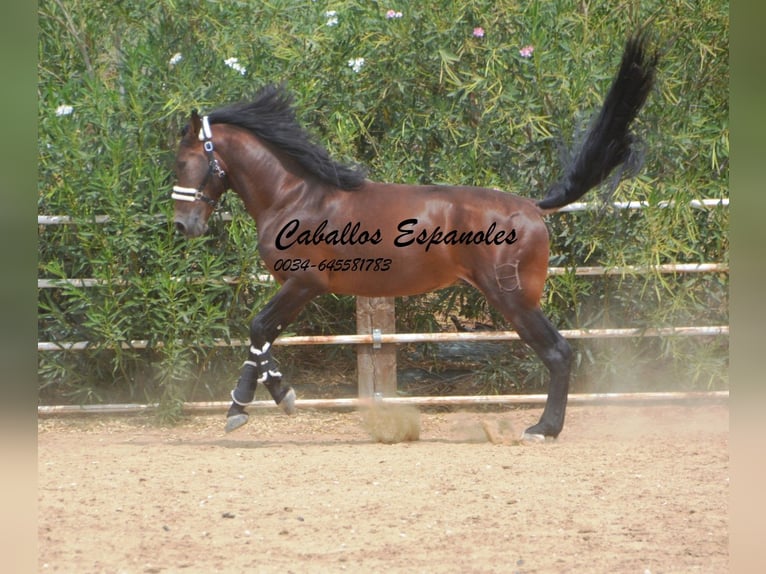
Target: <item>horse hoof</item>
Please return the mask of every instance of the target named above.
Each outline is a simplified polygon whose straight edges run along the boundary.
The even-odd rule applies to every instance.
[[[546,441],[546,437],[542,434],[525,432],[522,435],[521,440],[523,441],[539,443]]]
[[[229,433],[239,428],[244,425],[248,422],[249,416],[247,413],[240,413],[242,414],[237,414],[227,417],[225,428],[225,432]]]
[[[296,408],[295,404],[296,398],[296,393],[291,387],[280,402],[279,405],[283,412],[288,415],[292,415],[296,413]]]

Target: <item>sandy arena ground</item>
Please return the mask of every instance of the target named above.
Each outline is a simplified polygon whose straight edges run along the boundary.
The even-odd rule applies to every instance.
[[[39,571],[68,573],[359,572],[402,573],[684,573],[728,573],[729,409],[726,403],[682,406],[571,406],[564,431],[557,441],[540,444],[518,444],[520,430],[537,421],[540,409],[507,409],[491,411],[426,412],[419,415],[420,441],[384,445],[369,436],[362,412],[302,411],[292,418],[271,410],[254,413],[249,424],[231,435],[223,435],[223,414],[190,417],[177,427],[161,428],[146,416],[39,419],[38,429]]]

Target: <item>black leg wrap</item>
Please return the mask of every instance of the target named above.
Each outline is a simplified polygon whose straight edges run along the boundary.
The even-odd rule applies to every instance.
[[[296,410],[295,403],[296,395],[292,387],[288,386],[283,387],[281,383],[281,376],[273,376],[269,374],[264,384],[270,393],[275,402],[286,414],[290,415],[295,414]]]
[[[259,353],[250,352],[249,359],[243,367],[236,388],[231,392],[232,402],[227,413],[226,432],[230,432],[246,424],[249,418],[244,408],[254,400],[257,383],[261,381],[268,390],[276,404],[280,406],[285,413],[290,415],[295,413],[295,391],[290,387],[282,387],[281,382],[281,375],[271,354],[265,350]]]
[[[269,351],[260,357],[261,374],[258,381],[263,383],[277,405],[281,406],[283,410],[289,414],[293,414],[294,410],[294,406],[295,394],[292,388],[288,386],[282,387],[282,375],[278,370],[276,362]]]
[[[227,417],[229,417],[240,414],[247,414],[244,406],[240,405],[235,402],[232,402],[227,412]]]
[[[249,416],[245,410],[245,406],[253,401],[259,373],[259,369],[258,364],[248,360],[243,367],[236,387],[231,394],[233,400],[227,412],[227,422],[225,428],[226,433],[237,429],[247,423]]]
[[[276,404],[280,404],[284,398],[286,394],[290,391],[290,387],[282,387],[281,382],[281,378],[277,377],[273,379],[270,375],[264,383],[264,385],[268,390]]]
[[[235,404],[242,406],[246,405],[253,401],[255,394],[257,382],[259,374],[259,369],[249,361],[243,367],[236,387],[232,392],[232,398]]]

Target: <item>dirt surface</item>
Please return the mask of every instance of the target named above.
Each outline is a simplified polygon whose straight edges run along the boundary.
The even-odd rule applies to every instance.
[[[249,424],[231,435],[223,435],[223,415],[195,416],[172,428],[160,428],[147,417],[42,419],[38,423],[39,571],[68,573],[355,572],[651,573],[728,572],[729,413],[727,404],[685,406],[571,406],[563,434],[553,443],[523,444],[516,440],[522,429],[538,420],[539,409],[519,409],[488,412],[428,412],[420,414],[420,441],[384,445],[369,436],[363,412],[303,411],[291,418],[271,411],[254,413]]]

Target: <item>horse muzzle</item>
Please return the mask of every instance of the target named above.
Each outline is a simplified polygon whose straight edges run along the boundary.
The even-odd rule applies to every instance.
[[[206,233],[208,229],[208,225],[198,217],[187,219],[176,217],[174,220],[174,225],[176,232],[182,234],[187,238],[191,238],[198,237]]]

